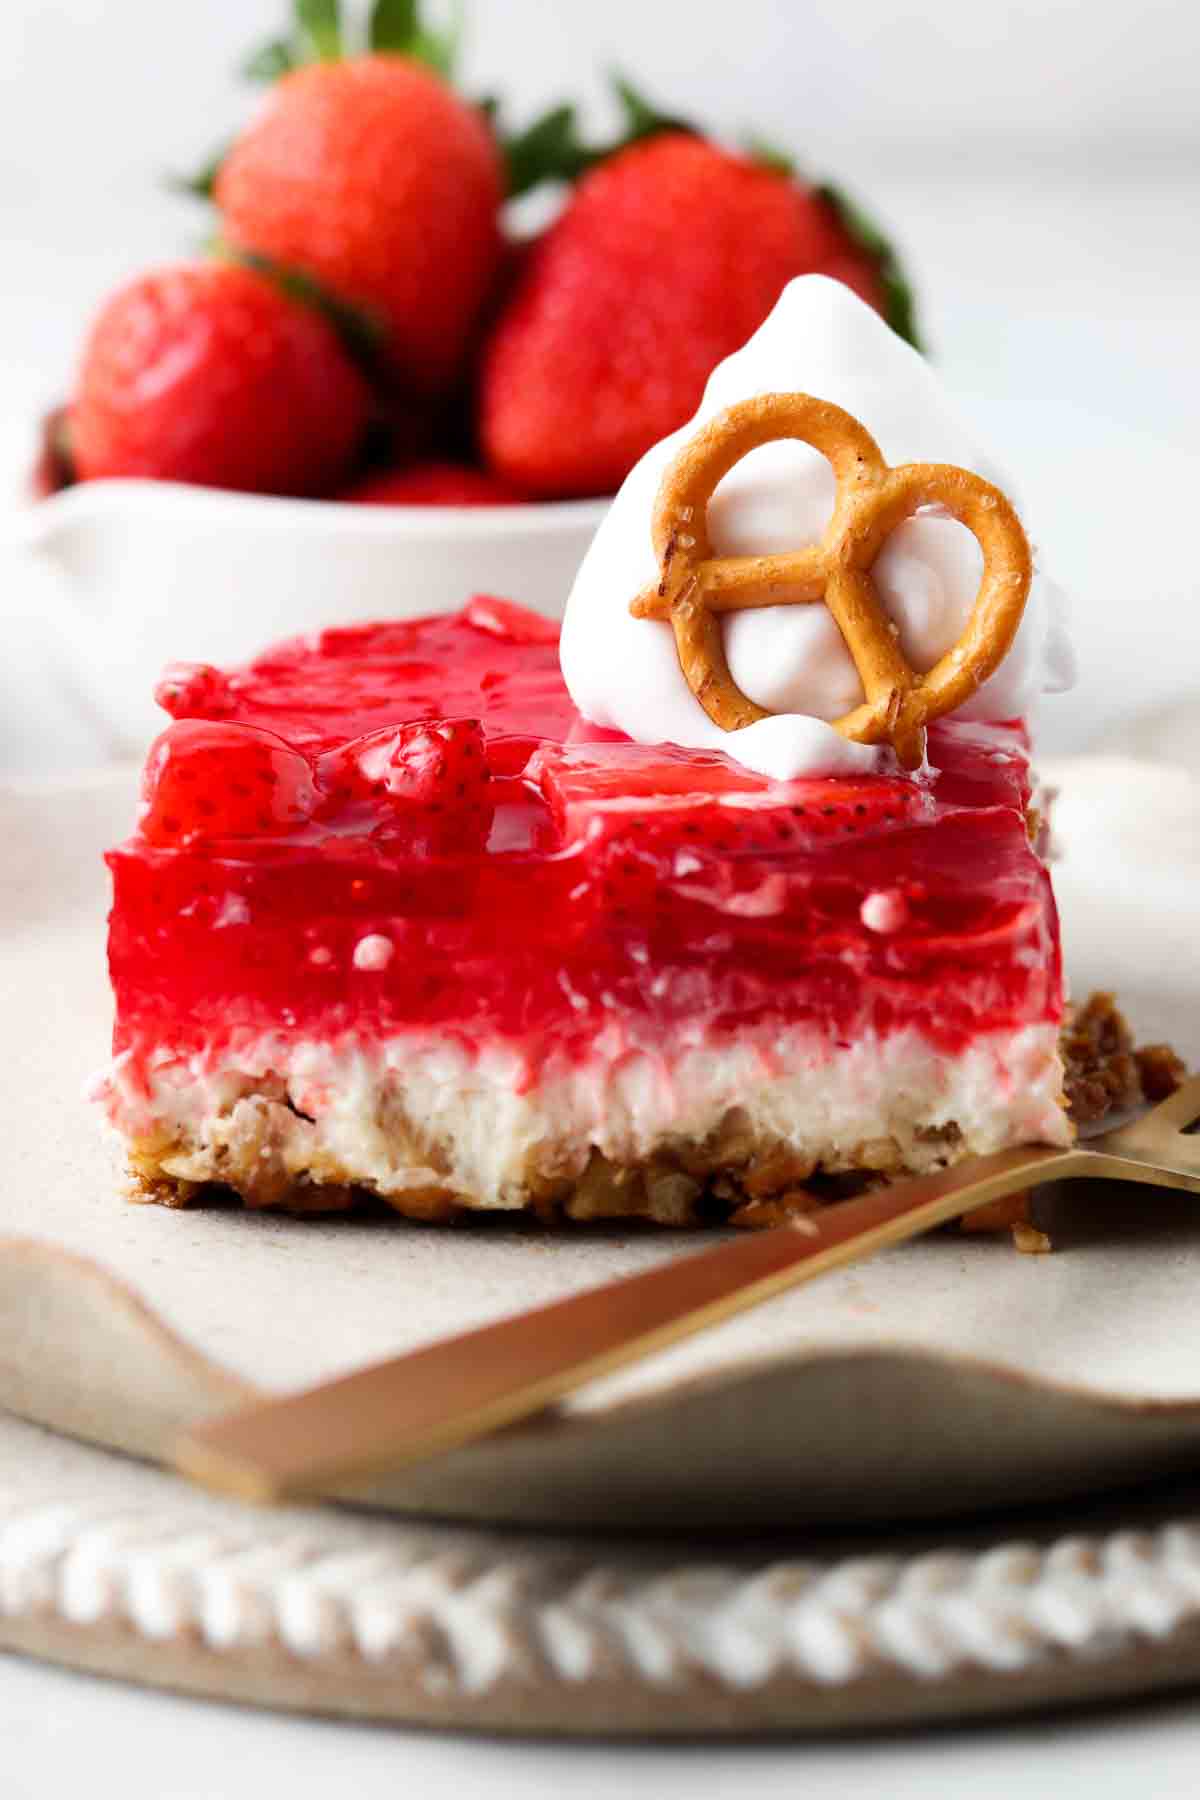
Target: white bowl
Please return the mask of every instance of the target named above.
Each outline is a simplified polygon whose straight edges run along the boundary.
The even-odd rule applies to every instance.
[[[113,480],[81,484],[22,508],[0,526],[0,533],[55,570],[58,591],[47,611],[63,687],[96,722],[104,755],[136,755],[164,722],[151,697],[163,666],[177,659],[236,664],[281,638],[332,624],[412,616],[456,608],[478,591],[509,597],[552,617],[561,615],[571,580],[607,504],[601,500],[497,507],[383,507],[248,495],[153,481]]]

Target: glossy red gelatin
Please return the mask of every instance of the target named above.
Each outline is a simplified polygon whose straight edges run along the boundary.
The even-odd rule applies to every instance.
[[[1062,1002],[1056,913],[1045,868],[1028,835],[1028,749],[1023,727],[940,723],[929,735],[930,776],[767,782],[719,754],[636,745],[590,727],[575,713],[559,674],[556,626],[507,602],[478,598],[457,615],[328,631],[278,646],[242,670],[174,668],[158,692],[174,720],[149,756],[138,831],[108,858],[115,882],[109,957],[117,1001],[116,1049],[164,1043],[175,1053],[206,1052],[260,1031],[320,1040],[430,1029],[474,1045],[503,1040],[520,1047],[531,1071],[549,1051],[584,1056],[599,1031],[617,1024],[631,1041],[810,1022],[837,1042],[914,1026],[950,1055],[983,1032],[1058,1020]]]

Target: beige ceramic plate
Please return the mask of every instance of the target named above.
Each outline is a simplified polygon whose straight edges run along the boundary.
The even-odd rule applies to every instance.
[[[375,1504],[466,1518],[565,1525],[765,1527],[821,1518],[881,1520],[1048,1497],[1200,1463],[1200,1217],[1186,1198],[1077,1190],[1058,1201],[1064,1250],[1051,1258],[1023,1259],[1001,1242],[942,1235],[817,1284],[588,1391],[567,1409],[372,1492]],[[572,1235],[490,1226],[446,1232],[388,1221],[295,1221],[222,1209],[181,1213],[123,1203],[117,1161],[79,1097],[84,1078],[103,1059],[107,1026],[101,852],[133,816],[132,777],[0,792],[0,1033],[7,1083],[0,1180],[0,1382],[0,1405],[77,1436],[158,1458],[181,1425],[257,1387],[286,1389],[681,1252],[696,1239],[617,1231]],[[1117,985],[1143,1031],[1200,1053],[1200,982],[1193,897],[1200,858],[1200,789],[1186,774],[1115,762],[1064,765],[1060,821],[1069,857],[1058,875],[1077,986]]]

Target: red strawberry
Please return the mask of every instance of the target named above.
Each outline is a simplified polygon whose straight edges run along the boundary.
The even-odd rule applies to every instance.
[[[306,823],[314,810],[315,794],[310,767],[302,755],[273,734],[248,726],[205,720],[186,720],[173,723],[152,745],[142,779],[141,835],[154,845],[171,848],[190,847],[220,839],[283,835]]]
[[[511,485],[491,473],[462,464],[431,461],[373,475],[336,496],[339,500],[360,504],[410,506],[483,506],[520,504],[523,498]]]
[[[229,242],[309,275],[336,297],[376,319],[383,329],[385,351],[395,367],[419,390],[445,388],[459,369],[502,253],[497,217],[504,187],[498,150],[482,114],[425,67],[405,57],[385,54],[308,65],[283,78],[221,165],[214,191]]]
[[[215,262],[167,268],[139,278],[117,292],[102,309],[87,341],[70,416],[72,450],[79,477],[148,477],[253,491],[298,494],[321,493],[344,476],[365,431],[369,402],[366,386],[329,324],[313,309],[286,296],[264,277],[231,263]]]
[[[693,136],[668,132],[614,155],[581,181],[565,212],[531,253],[484,352],[478,420],[482,445],[492,468],[531,493],[550,497],[612,493],[641,455],[694,412],[711,368],[753,335],[791,278],[814,271],[835,276],[883,311],[886,296],[878,262],[860,247],[829,200],[785,174]]]

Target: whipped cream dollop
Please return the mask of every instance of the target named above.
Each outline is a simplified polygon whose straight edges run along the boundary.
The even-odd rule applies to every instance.
[[[784,605],[727,615],[723,625],[727,658],[738,686],[773,715],[731,733],[712,722],[686,685],[669,623],[632,617],[629,601],[659,574],[650,536],[653,504],[662,475],[676,452],[697,428],[736,402],[767,392],[805,392],[843,407],[868,427],[889,463],[953,463],[991,479],[1014,499],[1012,489],[960,423],[932,367],[845,286],[821,276],[793,280],[757,334],[713,371],[694,419],[649,450],[625,480],[580,567],[568,601],[561,639],[561,667],[574,704],[587,719],[641,741],[723,751],[750,769],[776,779],[878,769],[891,752],[847,741],[828,724],[864,699],[858,674],[832,617],[823,605]],[[926,670],[953,645],[967,621],[981,579],[982,555],[971,533],[949,516],[927,508],[896,528],[873,566],[874,578],[911,666]],[[717,488],[709,507],[709,533],[715,555],[779,553],[818,541],[832,512],[835,479],[825,458],[805,444],[779,440],[745,456]],[[1003,663],[954,716],[991,721],[1023,715],[1039,693],[1064,690],[1075,677],[1061,591],[1036,570],[1020,629]]]

